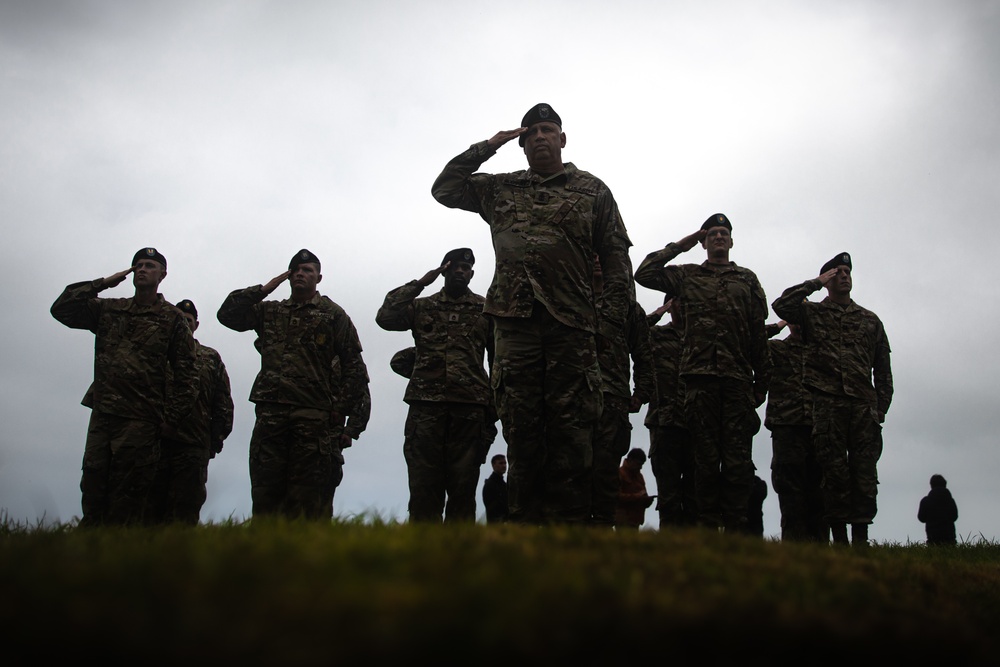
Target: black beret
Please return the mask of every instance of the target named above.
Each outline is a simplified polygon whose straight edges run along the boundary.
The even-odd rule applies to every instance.
[[[176,307],[183,312],[193,315],[197,321],[198,315],[197,310],[195,306],[191,300],[185,299],[176,304]]]
[[[841,265],[845,265],[850,269],[852,269],[852,260],[848,252],[842,252],[824,264],[820,271],[820,275],[832,269]]]
[[[141,259],[149,259],[161,263],[166,270],[167,264],[165,257],[154,248],[150,247],[146,247],[136,252],[132,260],[132,266],[135,266]]]
[[[711,216],[705,221],[701,227],[702,230],[708,230],[714,227],[722,226],[732,231],[732,226],[728,218],[724,214],[716,213]]]
[[[302,249],[295,254],[289,263],[288,269],[292,271],[299,265],[305,263],[314,263],[320,266],[320,261],[313,253],[306,249]]]
[[[441,263],[442,266],[451,261],[463,261],[473,265],[475,264],[475,258],[471,249],[467,248],[459,248],[449,251],[445,256]]]
[[[406,378],[411,378],[415,363],[416,347],[409,347],[395,353],[390,360],[390,366],[394,372]]]
[[[530,109],[523,117],[521,123],[521,127],[528,128],[535,124],[542,122],[553,122],[561,128],[562,124],[561,119],[557,113],[546,103],[539,103]],[[523,147],[525,143],[525,138],[523,134],[519,138],[519,145]]]

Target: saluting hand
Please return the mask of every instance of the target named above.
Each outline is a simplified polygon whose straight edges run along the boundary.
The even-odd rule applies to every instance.
[[[424,287],[428,286],[434,282],[449,267],[451,262],[449,261],[437,268],[427,272],[423,277],[417,280],[418,284]]]
[[[131,267],[127,269],[116,273],[108,277],[102,279],[102,287],[109,288],[115,287],[119,284],[131,273],[135,270],[135,267]]]
[[[290,269],[272,279],[269,282],[262,286],[263,291],[267,294],[269,294],[275,290],[279,285],[288,279],[291,274]]]
[[[839,267],[835,267],[821,274],[817,279],[825,286],[838,274]]]
[[[496,134],[487,141],[487,145],[491,148],[495,150],[513,139],[518,137],[528,129],[524,127],[521,127],[513,130],[501,131]]]
[[[707,230],[699,229],[699,230],[685,237],[676,243],[682,250],[686,252],[705,239],[707,235]]]

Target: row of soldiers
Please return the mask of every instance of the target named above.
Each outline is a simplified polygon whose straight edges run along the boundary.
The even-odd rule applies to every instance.
[[[744,532],[753,467],[750,441],[761,425],[755,413],[767,395],[773,369],[764,322],[769,308],[755,274],[729,260],[732,226],[726,215],[714,214],[696,232],[649,255],[632,275],[628,236],[612,193],[600,179],[560,159],[566,140],[559,115],[544,102],[529,109],[518,127],[477,143],[448,162],[431,189],[441,204],[476,213],[490,225],[496,259],[492,284],[484,298],[469,290],[475,259],[468,247],[449,252],[438,267],[389,293],[375,319],[383,329],[411,332],[416,352],[404,400],[409,404],[404,437],[412,520],[468,520],[475,517],[474,488],[499,420],[507,446],[510,520],[520,522],[613,525],[618,486],[618,464],[631,442],[629,416],[650,402],[651,455],[665,524],[684,520]],[[334,492],[343,474],[343,451],[363,431],[371,410],[367,375],[356,330],[344,310],[316,290],[321,278],[319,258],[304,249],[270,282],[231,292],[217,313],[220,322],[234,331],[255,330],[262,366],[250,395],[258,414],[249,450],[254,514],[330,517]],[[105,279],[69,286],[51,310],[66,325],[90,329],[98,335],[93,417],[84,460],[84,519],[114,515],[109,485],[159,457],[133,455],[117,469],[121,442],[133,442],[128,424],[97,433],[93,423],[98,414],[153,422],[135,442],[159,453],[159,433],[169,434],[191,410],[194,381],[190,329],[179,330],[156,287],[166,273],[166,260],[153,248],[138,252],[131,268]],[[818,277],[787,291],[773,306],[780,317],[803,330],[802,380],[810,395],[810,445],[823,468],[823,518],[839,542],[847,524],[867,527],[874,516],[874,443],[891,396],[888,344],[879,318],[850,301],[851,259],[844,253]],[[506,174],[479,173],[478,167],[514,138],[524,150],[529,169]],[[635,283],[667,295],[655,318],[671,311],[673,333],[662,337],[636,302]],[[160,319],[165,341],[161,357],[137,349],[155,336],[109,338],[109,332],[135,332]],[[120,283],[132,271],[137,293],[133,300],[99,300],[97,292]],[[120,406],[145,394],[162,397],[159,407],[139,416]],[[99,470],[106,488],[100,504],[88,501],[88,468]],[[708,251],[703,264],[668,264],[699,243]],[[265,298],[287,280],[291,298],[279,301]],[[431,297],[419,295],[441,275],[445,286]],[[825,285],[830,295],[819,304],[805,298]],[[141,489],[124,486],[115,493],[137,499]],[[657,348],[653,341],[671,337],[674,352]],[[675,363],[674,380],[659,379],[667,363]],[[103,361],[115,367],[109,374],[97,368]],[[124,387],[142,375],[141,387]]]

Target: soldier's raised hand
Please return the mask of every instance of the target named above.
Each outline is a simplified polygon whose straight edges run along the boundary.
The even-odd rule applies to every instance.
[[[687,251],[691,249],[706,238],[708,230],[700,229],[699,230],[685,237],[676,243],[683,251]]]
[[[425,287],[433,283],[449,267],[451,262],[449,261],[437,268],[427,272],[423,277],[417,280],[418,284]]]
[[[102,279],[102,287],[109,288],[114,287],[121,283],[126,277],[135,270],[134,266]]]
[[[279,285],[289,278],[291,274],[291,270],[288,270],[277,276],[261,287],[266,294],[269,294],[275,290]]]
[[[527,130],[524,126],[513,130],[501,131],[496,134],[487,141],[487,145],[491,148],[495,150],[513,139],[517,138]]]

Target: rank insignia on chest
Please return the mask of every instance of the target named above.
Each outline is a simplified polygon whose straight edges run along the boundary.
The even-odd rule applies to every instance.
[[[548,192],[538,192],[535,196],[535,203],[543,205],[548,203],[550,196]]]
[[[316,335],[315,340],[318,345],[323,345],[325,342],[325,334],[321,333]]]
[[[458,322],[459,320],[459,315],[456,313],[449,313],[448,316],[448,321],[451,322]]]

